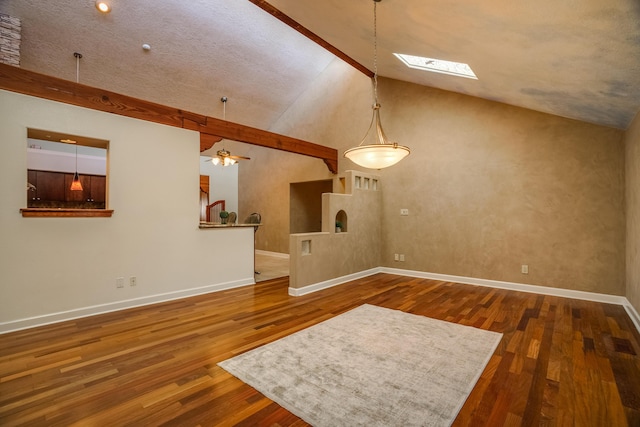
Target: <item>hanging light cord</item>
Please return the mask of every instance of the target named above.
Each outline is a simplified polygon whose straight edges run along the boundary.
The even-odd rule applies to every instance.
[[[224,95],[221,99],[221,100],[223,103],[223,120],[226,121],[226,104],[228,100],[229,99],[225,96]],[[222,150],[225,150],[225,141],[223,138],[222,142],[223,142],[222,146]]]
[[[76,59],[76,83],[79,83],[80,61],[81,57],[82,59],[82,54],[77,52],[74,52],[74,55]]]
[[[374,105],[378,105],[377,83],[377,24],[377,2],[380,0],[374,0],[374,79],[373,77],[374,83]]]
[[[75,147],[75,164],[76,176],[78,173],[77,162],[78,158],[77,149],[77,144]]]
[[[221,100],[223,103],[223,120],[227,121],[226,120],[226,109],[227,97],[222,97]]]

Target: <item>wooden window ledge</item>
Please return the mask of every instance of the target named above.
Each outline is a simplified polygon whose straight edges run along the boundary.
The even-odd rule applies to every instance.
[[[114,211],[106,209],[78,209],[56,208],[22,208],[20,211],[23,217],[111,217]]]

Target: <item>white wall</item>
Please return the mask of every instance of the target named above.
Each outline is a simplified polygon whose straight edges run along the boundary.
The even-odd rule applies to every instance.
[[[27,148],[27,168],[34,170],[54,171],[72,173],[76,172],[76,154],[42,149]],[[80,154],[80,147],[78,147],[77,166],[77,171],[81,174],[106,175],[106,157],[100,157],[84,154]],[[83,150],[88,147],[82,147]]]
[[[199,135],[194,132],[81,108],[0,90],[0,272],[0,333],[38,324],[229,287],[253,283],[253,229],[199,230]],[[114,210],[113,218],[23,218],[18,210],[26,205],[27,156],[25,143],[29,127],[94,137],[109,140],[109,208]],[[115,288],[116,277],[137,276],[137,287]]]
[[[210,176],[209,204],[219,200],[225,200],[225,209],[230,212],[234,212],[238,213],[238,170],[241,165],[237,164],[229,166],[216,166],[211,161],[207,161],[212,157],[206,156],[200,156],[200,174]],[[219,222],[219,218],[214,220]]]

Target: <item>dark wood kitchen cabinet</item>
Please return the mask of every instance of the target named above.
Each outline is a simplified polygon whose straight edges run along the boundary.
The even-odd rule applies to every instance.
[[[65,202],[65,191],[64,187],[65,181],[64,173],[55,172],[30,170],[28,173],[28,182],[35,186],[35,190],[27,190],[27,199],[29,203],[46,202]]]
[[[91,182],[90,186],[91,192],[91,198],[93,202],[100,203],[106,203],[106,176],[91,175]]]
[[[79,178],[83,188],[83,191],[72,191],[70,188],[74,175],[73,173],[42,171],[38,170],[28,170],[28,183],[35,185],[35,190],[27,190],[27,207],[52,207],[56,208],[91,209],[104,209],[106,201],[106,176],[79,174]]]

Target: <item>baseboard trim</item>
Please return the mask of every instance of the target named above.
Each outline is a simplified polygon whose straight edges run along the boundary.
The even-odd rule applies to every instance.
[[[623,306],[636,328],[640,333],[640,316],[626,297],[613,295],[550,287],[485,279],[408,270],[385,267],[375,268],[306,286],[302,288],[289,288],[289,296],[300,296],[315,292],[378,273],[383,273],[451,282],[509,290],[583,300],[619,305]]]
[[[640,315],[633,305],[627,300],[629,299],[625,298],[626,302],[623,306],[627,312],[627,313],[634,324],[639,333],[640,333]]]
[[[257,250],[256,248],[255,253],[257,254],[271,256],[281,258],[289,259],[290,255],[287,253],[274,252],[262,250]]]
[[[526,284],[460,276],[442,274],[382,267],[380,272],[411,277],[422,278],[489,287],[508,290],[562,297],[621,305],[629,304],[627,300],[624,296],[620,296],[566,289]]]
[[[132,308],[185,298],[215,292],[256,284],[253,278],[239,280],[202,287],[183,290],[149,296],[87,307],[16,320],[8,322],[0,323],[0,334],[12,332],[86,317]]]
[[[294,296],[301,296],[329,288],[354,280],[366,277],[380,272],[380,266],[372,269],[366,270],[317,283],[300,288],[295,288],[289,287],[288,290],[289,295]]]
[[[640,333],[640,315],[627,298],[620,296],[557,288],[509,282],[400,269],[385,267],[378,267],[336,278],[299,288],[288,287],[289,296],[301,296],[305,295],[379,273],[394,274],[409,277],[422,278],[517,291],[614,304],[623,306],[636,328]],[[0,334],[12,332],[61,322],[101,314],[163,302],[256,284],[253,277],[241,280],[155,295],[128,300],[93,306],[39,316],[0,323]],[[259,251],[268,254],[289,255],[272,252]]]

